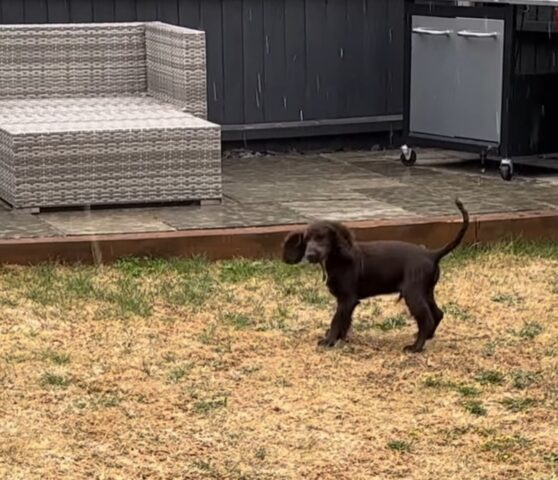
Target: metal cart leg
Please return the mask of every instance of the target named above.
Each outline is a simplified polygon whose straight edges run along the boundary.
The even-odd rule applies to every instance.
[[[513,161],[509,158],[509,154],[507,144],[503,144],[500,153],[502,157],[499,167],[500,175],[504,181],[509,181],[513,178],[514,174],[514,168]]]
[[[499,168],[500,174],[503,180],[508,181],[510,181],[513,177],[514,173],[513,162],[510,158],[505,158],[501,160]]]
[[[412,166],[416,163],[417,157],[416,153],[413,149],[406,145],[401,146],[401,152],[400,159],[403,165],[406,166]]]
[[[487,150],[483,149],[482,149],[480,153],[481,172],[482,173],[484,174],[486,171],[486,166]]]

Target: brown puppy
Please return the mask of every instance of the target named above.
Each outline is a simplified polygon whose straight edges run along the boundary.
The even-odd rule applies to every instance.
[[[325,272],[327,287],[337,301],[337,308],[325,337],[318,344],[331,347],[340,339],[345,339],[351,324],[353,311],[362,299],[383,294],[398,293],[405,301],[418,326],[418,333],[414,343],[405,347],[405,351],[416,352],[422,351],[426,340],[432,338],[443,316],[434,298],[434,290],[440,276],[439,261],[459,245],[468,227],[469,215],[460,200],[455,199],[456,205],[462,213],[463,223],[455,239],[440,249],[432,250],[406,242],[392,241],[355,242],[352,233],[344,226],[336,222],[320,221],[311,224],[303,231],[291,232],[286,238],[283,245],[283,259],[286,263],[293,264],[306,260],[311,263],[320,263]]]

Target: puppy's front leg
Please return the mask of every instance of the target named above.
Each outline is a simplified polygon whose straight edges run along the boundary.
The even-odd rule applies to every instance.
[[[333,347],[339,339],[344,339],[351,325],[353,311],[358,304],[357,300],[353,298],[338,300],[336,311],[332,319],[330,327],[326,334],[325,338],[324,338],[317,343],[321,346]]]

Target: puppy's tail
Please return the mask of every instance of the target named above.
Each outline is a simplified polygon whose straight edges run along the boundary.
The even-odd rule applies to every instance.
[[[455,200],[455,204],[462,214],[463,222],[459,231],[456,237],[451,241],[447,244],[441,248],[433,251],[434,261],[437,263],[445,256],[455,249],[461,242],[466,232],[469,225],[469,215],[462,202],[457,198]]]

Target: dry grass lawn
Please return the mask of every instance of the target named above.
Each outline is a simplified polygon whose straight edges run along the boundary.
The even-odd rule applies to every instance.
[[[4,267],[0,274],[0,478],[13,479],[500,479],[558,479],[558,247],[515,243],[488,250],[461,250],[446,262],[438,290],[439,303],[447,313],[436,336],[422,355],[403,354],[402,349],[413,337],[416,328],[394,296],[368,301],[358,308],[350,341],[329,351],[315,346],[328,324],[333,305],[317,269],[270,262],[235,261],[211,264],[199,260],[181,261],[129,260],[104,268],[48,266],[30,268]]]

